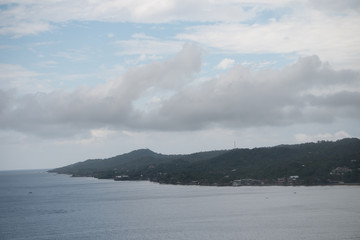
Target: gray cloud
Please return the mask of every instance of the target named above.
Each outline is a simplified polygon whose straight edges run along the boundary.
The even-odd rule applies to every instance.
[[[73,91],[56,91],[49,93],[40,93],[17,96],[15,91],[0,91],[0,98],[1,102],[0,109],[0,124],[2,129],[9,129],[43,135],[49,135],[60,136],[74,134],[82,130],[106,126],[117,126],[127,127],[136,119],[141,117],[134,109],[133,103],[145,92],[152,87],[161,90],[178,89],[192,79],[193,74],[200,71],[202,50],[198,47],[190,44],[185,44],[182,51],[172,58],[160,63],[154,62],[147,65],[130,69],[123,76],[116,80],[107,83],[94,89],[83,88],[79,88]]]
[[[163,62],[154,62],[150,64],[130,69],[118,79],[93,89],[81,88],[71,91],[55,91],[51,93],[41,93],[18,96],[15,91],[0,91],[0,128],[30,133],[43,136],[60,137],[80,134],[92,129],[105,127],[127,129],[140,129],[170,131],[203,129],[209,127],[233,127],[240,128],[262,126],[278,126],[302,123],[328,123],[341,118],[360,119],[360,72],[350,70],[342,71],[335,70],[315,56],[301,58],[292,65],[280,70],[266,70],[258,72],[252,72],[239,64],[227,72],[208,81],[192,84],[201,68],[202,49],[194,45],[187,44],[176,56]],[[151,93],[155,97],[165,91],[171,91],[171,96],[159,98],[154,107],[145,111],[137,108],[134,103],[145,95]]]
[[[333,121],[339,118],[359,118],[360,107],[357,100],[360,95],[359,89],[360,77],[359,72],[347,71],[334,71],[327,63],[323,63],[315,56],[298,59],[297,63],[281,70],[270,70],[254,73],[240,66],[235,67],[230,71],[199,86],[192,86],[184,89],[163,103],[162,108],[148,115],[144,124],[165,128],[182,130],[191,129],[196,129],[208,126],[217,125],[241,128],[242,127],[284,125],[288,125],[300,123],[316,122],[320,123]],[[325,93],[321,93],[325,89],[330,89]]]
[[[360,2],[357,0],[344,0],[340,1],[336,0],[313,0],[309,1],[310,4],[311,5],[320,10],[332,10],[330,11],[338,12],[344,10],[348,10],[360,12]]]

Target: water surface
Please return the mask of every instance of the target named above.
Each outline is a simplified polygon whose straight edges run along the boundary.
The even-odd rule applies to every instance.
[[[231,239],[265,239],[269,240],[290,239],[296,240],[319,239],[329,240],[348,239],[360,239],[360,186],[272,187],[218,187],[161,185],[149,182],[119,182],[89,178],[74,178],[64,175],[52,174],[41,171],[8,171],[0,173],[0,239],[131,239],[135,240],[158,239],[202,239],[206,240]]]

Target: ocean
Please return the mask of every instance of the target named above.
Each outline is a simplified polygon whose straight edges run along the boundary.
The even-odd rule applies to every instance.
[[[38,170],[29,171],[0,171],[0,239],[4,240],[37,239],[75,239],[100,240],[118,239],[145,240],[149,239],[200,240],[254,239],[279,240],[283,239],[302,240],[319,240],[360,239],[360,186],[320,186],[306,187],[302,186],[292,187],[269,186],[259,187],[220,187],[163,185],[146,181],[132,182],[117,182],[110,180],[100,180],[92,178],[73,178],[66,175],[60,175]]]

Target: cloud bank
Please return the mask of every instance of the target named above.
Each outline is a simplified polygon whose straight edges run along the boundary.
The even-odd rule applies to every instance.
[[[360,119],[360,72],[352,70],[335,70],[327,63],[314,56],[299,58],[297,62],[280,70],[266,70],[255,72],[241,65],[236,65],[223,74],[206,81],[197,81],[197,74],[201,71],[203,50],[198,46],[186,43],[178,54],[162,62],[153,62],[147,65],[130,68],[119,78],[93,88],[82,87],[71,91],[57,90],[49,93],[17,94],[16,89],[0,90],[0,125],[2,130],[9,130],[51,137],[65,137],[102,128],[132,130],[184,131],[205,129],[210,127],[237,128],[264,126],[283,126],[306,123],[329,123],[342,119]],[[146,104],[146,108],[140,108]]]

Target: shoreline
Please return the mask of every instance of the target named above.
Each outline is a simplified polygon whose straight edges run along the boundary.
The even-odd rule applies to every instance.
[[[340,183],[318,184],[313,184],[309,185],[303,184],[292,184],[294,185],[289,184],[283,185],[285,184],[278,184],[248,185],[241,185],[223,184],[216,183],[210,184],[180,183],[181,182],[175,183],[169,183],[165,182],[153,181],[149,179],[133,179],[135,180],[127,179],[121,180],[113,178],[98,178],[94,176],[82,176],[64,173],[51,172],[51,170],[48,170],[47,173],[53,173],[57,174],[66,175],[72,178],[83,178],[85,177],[92,178],[100,180],[111,180],[115,182],[131,182],[144,181],[158,184],[163,185],[184,186],[188,186],[221,187],[268,187],[272,186],[287,187],[298,187],[305,186],[303,187],[324,186],[360,186],[360,183]]]

